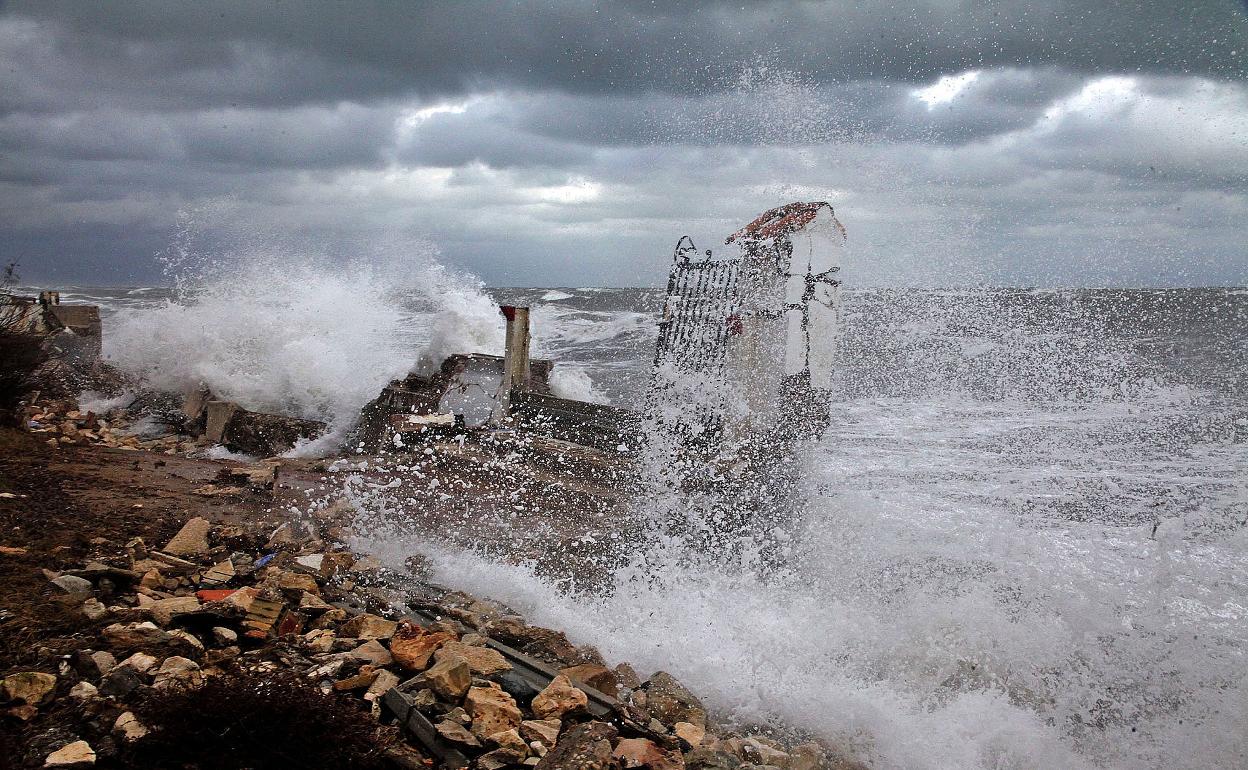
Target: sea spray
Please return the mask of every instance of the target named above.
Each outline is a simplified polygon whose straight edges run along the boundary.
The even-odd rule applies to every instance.
[[[361,407],[388,382],[414,368],[432,370],[451,352],[495,351],[502,340],[502,320],[479,284],[438,264],[427,246],[417,243],[399,259],[378,257],[395,253],[395,247],[351,258],[334,258],[289,245],[284,249],[241,248],[212,263],[195,262],[195,270],[176,275],[176,295],[157,306],[120,308],[110,320],[104,353],[108,361],[151,387],[177,393],[205,384],[217,397],[236,401],[246,408],[326,421],[331,427],[327,441],[304,450],[325,449],[351,427]]]

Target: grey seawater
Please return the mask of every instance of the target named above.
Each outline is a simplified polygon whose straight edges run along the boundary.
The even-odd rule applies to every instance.
[[[806,523],[796,539],[789,577],[764,580],[673,566],[665,579],[637,581],[623,574],[614,596],[598,599],[565,596],[536,576],[468,554],[444,554],[447,573],[469,589],[491,594],[643,668],[673,670],[724,712],[747,718],[777,717],[849,744],[884,767],[1245,767],[1248,759],[1248,293],[1241,289],[1109,290],[872,290],[848,291],[840,353],[843,366],[830,429],[802,462]],[[661,293],[654,289],[490,289],[495,301],[532,305],[536,353],[589,376],[594,397],[629,406],[644,398]],[[162,297],[157,290],[73,290],[73,299],[133,310]],[[414,306],[406,330],[433,322]],[[422,338],[416,333],[400,355],[418,356]]]

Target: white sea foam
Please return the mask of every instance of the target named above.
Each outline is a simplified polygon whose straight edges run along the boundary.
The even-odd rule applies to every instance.
[[[400,261],[329,259],[322,255],[249,250],[230,255],[229,269],[209,269],[180,284],[176,296],[155,306],[120,307],[110,319],[104,347],[106,360],[160,390],[183,391],[205,383],[216,395],[251,409],[284,413],[328,422],[331,430],[327,440],[301,448],[311,454],[332,445],[355,420],[362,405],[376,396],[386,383],[415,367],[433,368],[450,352],[496,351],[501,344],[503,324],[495,306],[475,282],[447,271],[417,246]]]

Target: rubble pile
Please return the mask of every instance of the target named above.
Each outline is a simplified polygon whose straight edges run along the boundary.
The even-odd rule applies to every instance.
[[[712,721],[698,699],[669,674],[659,672],[642,682],[627,663],[609,667],[593,647],[573,645],[561,632],[529,625],[505,606],[388,571],[376,559],[334,547],[328,524],[290,521],[269,534],[192,518],[160,549],[135,538],[122,547],[101,539],[81,569],[44,572],[59,602],[79,613],[87,639],[82,648],[61,658],[56,672],[18,671],[3,677],[0,695],[4,718],[37,727],[41,715],[53,707],[75,709],[74,730],[56,726],[29,743],[39,756],[25,756],[26,767],[82,767],[105,763],[163,728],[134,705],[155,691],[194,691],[215,678],[243,672],[255,677],[293,672],[328,696],[344,700],[375,716],[385,759],[394,767],[502,768],[687,768],[807,770],[830,766],[823,749],[813,742],[789,746],[770,737],[735,735]]]
[[[145,439],[130,432],[130,419],[116,412],[112,419],[87,411],[81,411],[73,400],[60,399],[37,402],[28,407],[27,431],[47,437],[45,441],[50,447],[75,446],[102,446],[126,450],[145,450],[169,454],[184,453],[197,447],[193,439],[175,433],[171,430],[168,434]]]

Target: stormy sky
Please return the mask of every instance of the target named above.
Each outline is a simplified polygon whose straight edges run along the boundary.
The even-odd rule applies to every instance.
[[[849,230],[854,281],[872,285],[1248,285],[1248,12],[1242,0],[1039,0],[884,2],[284,2],[38,2],[0,2],[0,261],[19,261],[26,281],[106,285],[160,282],[161,260],[191,230],[201,248],[227,253],[260,240],[273,252],[311,250],[335,259],[395,259],[429,251],[495,285],[658,285],[682,233],[708,248],[762,210],[792,200],[829,200]]]

